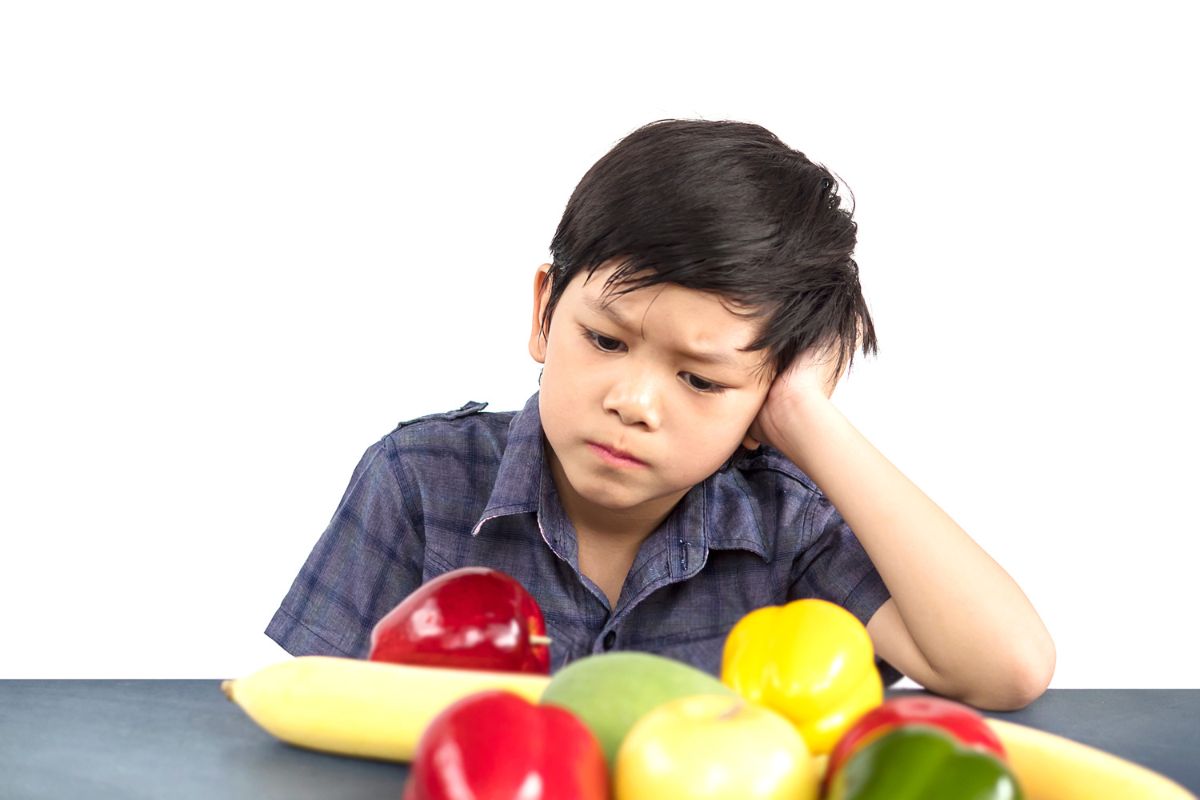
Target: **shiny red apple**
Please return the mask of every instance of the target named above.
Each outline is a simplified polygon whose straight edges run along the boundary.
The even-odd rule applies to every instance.
[[[607,764],[599,742],[587,726],[566,709],[535,704],[509,691],[493,690],[470,695],[449,706],[431,721],[419,740],[404,790],[404,800],[608,800],[610,783]]]
[[[536,601],[517,580],[500,571],[482,567],[468,567],[451,571],[432,579],[415,590],[376,623],[372,631],[368,660],[454,668],[550,674],[549,640],[546,636],[544,619]]]

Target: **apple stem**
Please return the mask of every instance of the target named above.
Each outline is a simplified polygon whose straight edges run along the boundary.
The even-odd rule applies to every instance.
[[[740,700],[736,700],[732,706],[725,712],[718,717],[719,720],[727,720],[736,717],[742,710],[744,706],[744,702]]]
[[[530,643],[534,645],[540,645],[547,646],[553,641],[550,637],[542,635],[531,634],[529,638]]]

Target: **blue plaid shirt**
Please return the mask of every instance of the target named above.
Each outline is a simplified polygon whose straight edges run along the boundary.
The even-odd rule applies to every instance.
[[[372,625],[422,583],[463,566],[487,566],[514,576],[533,594],[543,612],[550,638],[552,671],[585,655],[619,649],[648,651],[679,659],[718,676],[724,641],[733,624],[755,608],[816,596],[844,606],[865,624],[890,593],[850,528],[811,480],[775,449],[739,450],[714,475],[692,488],[641,546],[613,610],[604,592],[579,570],[575,532],[562,507],[544,455],[537,393],[520,412],[482,412],[487,403],[469,403],[458,410],[401,423],[364,453],[333,516],[264,632],[290,653],[366,657]],[[889,663],[876,658],[886,686],[902,677]]]

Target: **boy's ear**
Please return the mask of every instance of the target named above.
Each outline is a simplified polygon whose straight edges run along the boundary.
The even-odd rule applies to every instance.
[[[551,291],[550,271],[553,265],[547,263],[539,266],[535,273],[534,280],[533,311],[529,345],[530,354],[536,362],[544,364],[545,360],[547,340],[543,334],[541,322],[547,306]]]

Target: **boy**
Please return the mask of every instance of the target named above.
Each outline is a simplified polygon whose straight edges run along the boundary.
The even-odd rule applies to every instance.
[[[1044,692],[1054,668],[1054,642],[1020,589],[958,526],[874,449],[829,400],[857,349],[875,353],[876,339],[852,257],[856,225],[840,204],[833,175],[755,124],[668,119],[645,126],[625,138],[589,170],[573,193],[551,245],[552,261],[536,270],[529,352],[543,367],[537,391],[520,412],[485,413],[481,403],[403,423],[365,452],[332,519],[265,632],[291,653],[365,657],[372,625],[422,582],[468,564],[492,567],[516,577],[536,598],[547,621],[553,670],[588,653],[630,648],[661,653],[718,674],[724,637],[740,618],[757,607],[817,596],[844,606],[867,626],[887,686],[906,674],[929,690],[986,709],[1019,709]]]

